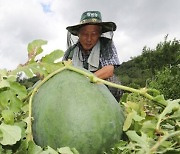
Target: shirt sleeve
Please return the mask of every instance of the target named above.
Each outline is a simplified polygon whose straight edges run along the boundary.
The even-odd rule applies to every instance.
[[[116,48],[113,42],[111,44],[111,50],[112,54],[111,58],[107,59],[104,58],[100,58],[100,62],[102,67],[109,65],[113,65],[113,66],[117,67],[121,64],[120,63],[117,52]]]

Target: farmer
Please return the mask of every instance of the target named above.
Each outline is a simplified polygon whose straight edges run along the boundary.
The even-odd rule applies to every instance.
[[[76,25],[67,27],[66,29],[68,30],[68,35],[67,40],[68,48],[64,55],[63,60],[66,60],[71,59],[73,65],[78,67],[82,67],[92,72],[98,77],[112,82],[116,82],[117,84],[117,79],[114,75],[114,68],[120,65],[116,49],[112,40],[113,35],[113,31],[117,30],[116,29],[116,24],[113,22],[102,22],[101,15],[102,14],[98,11],[87,11],[82,14],[80,21],[80,23]],[[108,87],[117,100],[119,101],[120,96],[120,92],[116,89]],[[74,44],[72,35],[78,37],[76,44],[75,42]],[[110,34],[110,38],[104,37],[105,32],[107,34],[108,31]]]

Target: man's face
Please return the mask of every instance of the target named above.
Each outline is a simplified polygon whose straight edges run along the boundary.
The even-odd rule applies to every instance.
[[[101,32],[101,27],[97,25],[85,25],[87,26],[83,26],[80,30],[79,33],[78,37],[79,35],[79,40],[82,46],[85,51],[88,51],[93,48],[96,44],[100,36]]]

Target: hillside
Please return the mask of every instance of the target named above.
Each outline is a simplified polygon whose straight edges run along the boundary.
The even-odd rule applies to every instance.
[[[151,49],[145,46],[142,51],[141,55],[133,58],[130,60],[126,62],[124,62],[115,70],[115,74],[117,74],[123,85],[135,87],[136,88],[141,87],[145,87],[151,85],[148,83],[156,81],[158,82],[158,74],[163,74],[165,70],[169,69],[169,77],[164,75],[164,79],[168,78],[166,79],[168,80],[163,83],[160,84],[170,84],[169,86],[176,86],[171,84],[176,84],[179,85],[180,82],[178,82],[180,77],[180,66],[179,68],[180,62],[180,41],[175,38],[172,40],[168,40],[168,34],[164,39],[164,41],[157,44],[157,45],[155,49]],[[180,96],[180,92],[176,95]]]

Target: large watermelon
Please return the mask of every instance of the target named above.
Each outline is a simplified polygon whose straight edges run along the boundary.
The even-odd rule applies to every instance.
[[[121,138],[124,119],[123,113],[120,106],[104,84],[99,84],[91,83],[88,78],[78,73],[69,70],[65,70],[54,76],[41,86],[36,94],[33,99],[32,108],[32,113],[34,120],[32,126],[33,135],[35,143],[43,147],[48,145],[55,149],[62,147],[67,146],[71,148],[75,148],[82,154],[99,154],[103,152],[108,150],[115,143]]]

